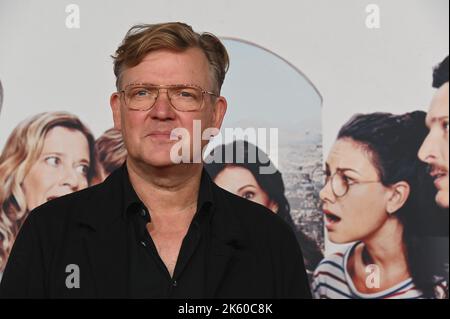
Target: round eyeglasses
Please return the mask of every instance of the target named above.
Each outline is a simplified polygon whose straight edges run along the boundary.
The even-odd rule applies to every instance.
[[[378,181],[354,181],[350,182],[348,178],[340,171],[336,171],[332,176],[327,172],[324,173],[325,179],[324,187],[330,182],[332,191],[335,197],[339,198],[345,196],[348,192],[351,187],[356,185],[361,184],[380,183],[382,181],[376,180]]]
[[[123,94],[125,104],[129,109],[139,111],[148,111],[154,106],[162,90],[164,90],[171,105],[175,109],[182,112],[192,112],[199,111],[203,108],[205,94],[217,97],[219,96],[212,92],[207,91],[196,85],[156,85],[141,83],[134,84],[134,83],[126,86],[123,90],[118,92]]]

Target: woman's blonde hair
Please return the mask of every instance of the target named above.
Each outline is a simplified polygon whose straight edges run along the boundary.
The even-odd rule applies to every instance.
[[[0,271],[3,271],[14,241],[23,223],[28,215],[27,205],[21,185],[35,162],[36,162],[42,151],[46,135],[52,128],[61,127],[79,131],[85,135],[88,141],[90,153],[90,167],[88,173],[88,182],[90,183],[92,178],[95,174],[95,150],[94,152],[95,141],[93,136],[89,129],[74,115],[64,112],[49,112],[36,115],[20,123],[13,131],[9,137],[0,156],[0,196]]]

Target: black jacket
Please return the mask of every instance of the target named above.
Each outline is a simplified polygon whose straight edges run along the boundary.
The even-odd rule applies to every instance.
[[[123,216],[123,190],[122,179],[127,170],[122,168],[114,172],[103,184],[50,201],[31,212],[17,237],[0,285],[0,298],[127,298],[129,288],[127,254],[127,228]],[[206,298],[311,298],[301,251],[293,232],[287,224],[266,208],[234,195],[216,186],[208,177],[214,199],[217,205],[211,220],[211,238],[210,249],[207,253]],[[71,271],[67,265],[77,265],[80,270],[80,288],[67,288],[66,281]]]

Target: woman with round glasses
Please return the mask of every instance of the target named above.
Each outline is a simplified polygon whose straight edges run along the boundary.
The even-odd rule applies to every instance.
[[[417,157],[417,152],[427,132],[424,122],[425,112],[414,112],[398,116],[385,113],[378,113],[355,116],[341,129],[326,161],[326,184],[320,192],[329,240],[336,244],[353,243],[345,252],[333,254],[322,261],[314,273],[313,292],[316,298],[344,299],[349,298],[431,298],[448,296],[447,275],[444,264],[448,261],[448,237],[446,247],[439,247],[432,238],[434,221],[430,219],[425,210],[433,211],[435,207],[433,202],[432,181],[427,174],[426,167]]]

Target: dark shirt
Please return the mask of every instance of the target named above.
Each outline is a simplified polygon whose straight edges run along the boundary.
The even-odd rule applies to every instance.
[[[301,251],[293,231],[281,218],[264,207],[223,190],[213,183],[207,172],[202,174],[197,211],[184,240],[172,279],[158,254],[145,226],[151,216],[151,211],[140,216],[143,206],[130,184],[126,165],[111,174],[102,184],[48,202],[30,212],[17,237],[0,284],[0,298],[234,298],[311,298]]]
[[[205,278],[206,246],[210,220],[213,213],[213,201],[208,181],[203,172],[200,187],[196,213],[181,246],[174,273],[172,277],[159,255],[155,245],[146,227],[151,221],[151,214],[136,194],[129,180],[128,174],[124,174],[124,188],[125,212],[124,217],[128,225],[130,273],[130,281],[129,294],[131,298],[205,298]]]

